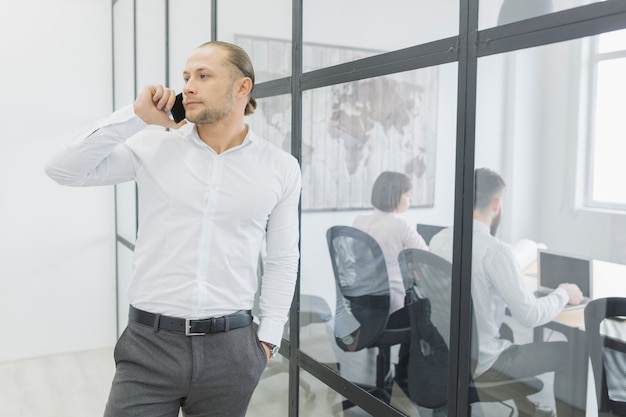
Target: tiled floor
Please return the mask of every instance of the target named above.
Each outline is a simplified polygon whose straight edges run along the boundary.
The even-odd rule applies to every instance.
[[[102,416],[114,370],[111,348],[99,350],[0,363],[0,416],[15,417],[55,417]]]
[[[0,363],[0,417],[101,417],[103,412],[114,370],[112,347],[105,349]],[[288,404],[287,375],[287,362],[280,357],[270,363],[253,397],[247,417],[278,417],[287,416]],[[343,399],[335,392],[307,373],[302,371],[301,378],[307,388],[300,397],[300,417],[321,417],[337,415],[332,412],[333,407]],[[430,411],[422,409],[418,410],[399,389],[394,389],[391,405],[403,411],[410,416],[430,417]],[[493,416],[506,415],[501,405],[488,405],[485,415]],[[344,417],[364,417],[370,415],[356,407],[342,413]],[[534,400],[550,406],[551,395],[545,391],[535,396]],[[552,386],[551,375],[543,375],[546,388]],[[361,364],[358,368],[365,369]]]
[[[0,416],[7,417],[98,417],[102,416],[114,370],[112,348],[0,363]],[[281,359],[276,359],[268,368],[251,402],[248,417],[286,416],[288,407],[287,394],[287,386],[288,376],[286,372],[274,372],[276,367],[282,367]],[[311,416],[319,417],[332,415],[332,407],[341,401],[341,397],[336,393],[308,374],[303,373],[302,378],[307,387],[308,395],[303,395],[300,401],[300,413],[302,417]],[[356,407],[343,413],[343,417],[360,417],[369,415]],[[394,397],[394,401],[399,404],[403,401]]]

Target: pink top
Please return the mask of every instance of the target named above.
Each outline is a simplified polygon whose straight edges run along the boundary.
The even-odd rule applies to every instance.
[[[414,248],[428,250],[428,246],[416,230],[416,226],[411,224],[394,212],[386,212],[376,209],[373,213],[366,215],[360,215],[356,217],[353,223],[353,227],[357,228],[367,233],[377,241],[381,248],[386,261],[391,295],[391,313],[392,313],[404,307],[405,289],[398,261],[398,255],[403,249]]]

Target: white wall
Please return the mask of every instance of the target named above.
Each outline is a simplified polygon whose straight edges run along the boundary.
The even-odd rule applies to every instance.
[[[43,166],[52,153],[63,145],[80,126],[109,113],[111,106],[111,69],[110,0],[21,0],[0,2],[0,93],[0,112],[3,128],[0,138],[0,328],[3,334],[0,346],[0,361],[111,346],[115,340],[115,286],[113,188],[74,189],[61,187],[45,176]]]

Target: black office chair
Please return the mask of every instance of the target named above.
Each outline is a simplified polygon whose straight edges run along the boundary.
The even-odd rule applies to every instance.
[[[430,320],[443,339],[446,346],[449,346],[452,274],[452,265],[446,260],[430,252],[417,249],[405,249],[400,253],[398,258],[404,281],[415,281],[415,294],[420,298],[429,302],[429,310]],[[419,355],[414,354],[415,347],[412,338],[409,364],[408,385],[409,396],[418,405],[438,411],[446,407],[447,387],[447,376],[442,380],[441,373],[430,367],[425,366]],[[508,400],[520,399],[541,391],[543,387],[542,380],[532,377],[485,383],[469,380],[469,404],[498,402],[510,409],[509,417],[513,414],[514,408],[504,402]],[[423,326],[427,317],[420,318],[419,314],[424,314],[424,307],[417,303],[413,303],[408,306],[411,313],[412,327]],[[478,352],[477,333],[473,322],[472,335],[472,374],[474,369]],[[439,365],[444,362],[440,356],[438,360]],[[436,389],[426,397],[424,393]],[[442,349],[435,349],[441,355]],[[432,400],[438,398],[438,403]]]
[[[612,323],[622,326],[626,326],[626,322],[622,322],[626,316],[626,298],[602,298],[591,301],[585,308],[585,331],[588,351],[591,362],[594,378],[599,416],[626,416],[626,402],[611,399],[613,389],[619,389],[623,395],[626,391],[626,341],[617,339],[609,334],[601,334],[601,323],[606,319],[613,319],[613,321],[606,320],[605,325]],[[610,383],[615,380],[616,384]]]
[[[388,404],[390,400],[392,383],[390,360],[390,347],[402,343],[408,343],[410,335],[410,328],[388,329],[386,327],[390,311],[390,296],[388,275],[385,260],[380,246],[370,235],[358,229],[347,226],[334,226],[327,230],[326,236],[337,289],[337,297],[342,297],[352,314],[360,322],[360,333],[355,350],[350,350],[340,338],[336,338],[337,347],[346,352],[358,351],[367,348],[377,348],[375,386],[357,385]],[[342,403],[343,410],[354,406],[347,400]]]
[[[445,226],[432,225],[428,224],[423,224],[417,223],[416,228],[417,232],[421,235],[427,245],[430,245],[431,238],[433,237],[442,230],[446,228]]]

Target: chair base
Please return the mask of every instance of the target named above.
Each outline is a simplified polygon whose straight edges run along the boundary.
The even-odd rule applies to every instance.
[[[371,395],[388,404],[390,403],[393,384],[393,377],[388,367],[387,372],[382,378],[381,374],[377,374],[377,386],[356,383],[355,385],[367,392]],[[333,407],[333,415],[340,415],[343,411],[356,406],[352,401],[346,399]],[[384,355],[379,355],[377,359],[378,367],[384,367],[386,363]]]
[[[391,397],[391,387],[387,391],[387,388],[382,389],[374,386],[359,384],[354,384],[356,385],[371,395],[388,404],[390,403]],[[346,399],[340,403],[333,406],[333,415],[342,415],[343,411],[344,411],[353,407],[357,405],[351,401]]]

